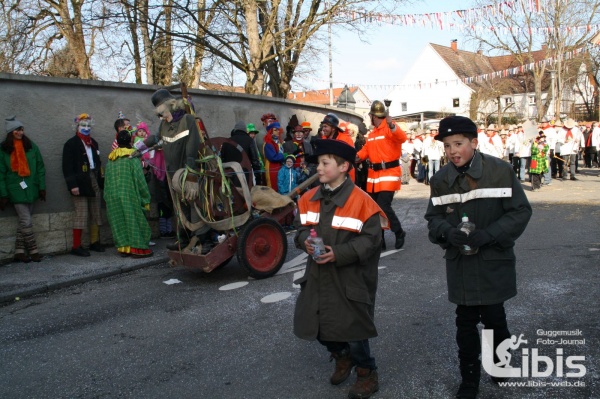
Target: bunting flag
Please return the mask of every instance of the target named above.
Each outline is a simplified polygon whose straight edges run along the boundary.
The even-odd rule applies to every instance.
[[[567,60],[573,59],[576,55],[587,51],[587,47],[581,47],[564,53],[557,57],[552,57],[516,67],[506,69],[476,76],[466,77],[466,78],[441,81],[437,80],[429,82],[419,82],[411,84],[403,84],[399,85],[391,84],[369,84],[342,82],[333,82],[334,86],[342,86],[347,85],[350,87],[359,87],[367,89],[382,90],[389,90],[398,89],[402,90],[413,89],[429,89],[443,86],[444,87],[456,86],[462,83],[469,84],[491,80],[497,78],[513,76],[521,74],[526,71],[530,71],[543,66],[551,66],[559,60]],[[329,80],[318,79],[307,76],[303,76],[302,81],[309,80],[319,84],[329,83]]]
[[[521,10],[533,13],[541,11],[540,0],[508,0],[499,3],[471,9],[450,11],[446,12],[436,12],[420,14],[385,14],[371,11],[355,10],[341,10],[337,11],[336,15],[348,19],[361,21],[364,23],[385,23],[409,27],[427,27],[441,29],[469,29],[473,27],[475,23],[483,19],[488,19],[493,16],[519,12]]]

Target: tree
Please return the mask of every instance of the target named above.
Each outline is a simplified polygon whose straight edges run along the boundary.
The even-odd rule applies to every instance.
[[[485,19],[478,21],[481,25],[480,29],[470,31],[469,35],[489,50],[511,55],[520,66],[534,63],[531,71],[538,115],[546,115],[550,100],[555,99],[555,116],[560,117],[560,102],[564,85],[563,75],[565,70],[563,55],[565,51],[581,47],[589,37],[590,33],[585,30],[571,29],[575,27],[591,25],[598,19],[599,3],[593,0],[550,0],[535,2],[536,7],[530,9],[531,2],[515,2],[513,10],[500,1],[495,1],[495,7],[502,12],[492,13]],[[549,73],[554,75],[553,96],[547,96],[545,102],[542,93],[545,79]],[[478,0],[477,4],[482,7],[488,5],[488,1]],[[553,59],[553,63],[539,61]]]

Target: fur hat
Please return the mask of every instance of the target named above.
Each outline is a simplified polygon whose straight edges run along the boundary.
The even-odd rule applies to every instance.
[[[22,127],[24,127],[23,123],[16,119],[16,115],[15,117],[14,115],[10,117],[5,119],[5,129],[7,134]]]
[[[439,127],[439,132],[435,139],[441,141],[446,137],[457,134],[468,133],[477,134],[477,127],[474,122],[470,119],[466,117],[460,116],[450,116],[441,120]]]
[[[153,93],[151,100],[155,108],[159,106],[165,102],[166,101],[171,99],[175,99],[175,98],[168,90],[164,89],[160,89],[156,91]]]

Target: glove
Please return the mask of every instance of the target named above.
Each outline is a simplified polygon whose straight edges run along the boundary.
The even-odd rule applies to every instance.
[[[493,237],[486,231],[481,229],[476,230],[468,236],[468,240],[467,245],[476,248],[482,247],[488,244],[493,241]]]
[[[192,201],[196,200],[199,196],[199,187],[198,182],[190,181],[185,181],[184,186],[184,196],[187,201]]]
[[[467,244],[469,238],[466,233],[462,231],[457,228],[452,228],[448,230],[449,231],[445,234],[446,238],[446,241],[452,245],[458,247],[462,246]]]
[[[38,192],[39,197],[42,201],[46,201],[46,190],[39,190],[39,194]]]
[[[8,197],[1,197],[0,200],[0,210],[3,211],[8,203],[9,203],[9,201]]]

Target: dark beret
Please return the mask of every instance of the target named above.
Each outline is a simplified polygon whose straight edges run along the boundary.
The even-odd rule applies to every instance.
[[[462,133],[477,134],[477,127],[474,122],[470,119],[466,117],[460,116],[450,116],[441,120],[439,126],[439,132],[437,136],[436,135],[436,140],[442,141],[444,137]]]
[[[318,139],[314,141],[315,147],[314,157],[311,157],[311,160],[307,159],[308,162],[313,163],[318,163],[317,159],[319,155],[324,155],[329,154],[336,155],[340,157],[349,162],[353,165],[354,164],[357,152],[355,148],[344,142],[338,140],[332,139]]]

